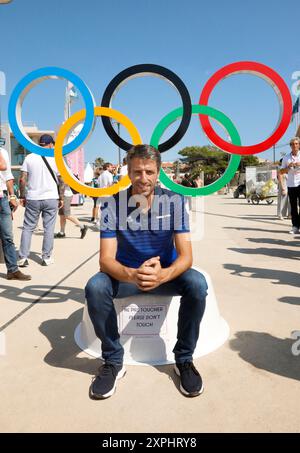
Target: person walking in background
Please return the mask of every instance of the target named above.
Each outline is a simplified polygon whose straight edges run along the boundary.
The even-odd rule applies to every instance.
[[[103,188],[109,187],[109,186],[113,185],[113,165],[110,163],[105,163],[103,167],[103,171],[100,175],[98,179],[98,187]]]
[[[291,206],[292,228],[289,232],[291,234],[298,234],[300,226],[300,149],[300,139],[297,137],[295,137],[290,140],[291,152],[283,157],[281,170],[280,171],[282,175],[287,174],[287,180],[288,194]]]
[[[108,162],[103,165],[103,171],[100,175],[98,179],[98,187],[101,188],[106,188],[111,186],[114,184],[113,175],[113,168],[114,170],[113,164],[112,164]],[[97,221],[93,223],[97,224],[99,220],[100,216],[101,212],[100,214],[101,201],[100,201],[97,207]]]
[[[190,175],[187,172],[184,176],[184,177],[181,182],[181,186],[182,185],[186,187],[193,187],[193,185],[191,181]]]
[[[59,176],[54,157],[43,158],[42,156],[33,153],[27,155],[21,168],[20,184],[20,202],[25,208],[23,228],[19,253],[19,266],[22,267],[28,266],[28,258],[30,250],[32,234],[38,222],[41,213],[42,216],[44,233],[43,235],[42,256],[41,265],[46,266],[53,263],[52,255],[55,223],[58,209],[63,206],[63,199],[64,185]],[[39,145],[48,149],[53,149],[55,143],[51,135],[45,134],[40,137]]]
[[[281,174],[280,169],[281,168],[279,167],[277,174],[278,183],[278,187],[277,210],[277,215],[279,220],[283,220],[285,218],[289,217],[291,214],[291,208],[288,195],[287,184],[287,174]],[[280,162],[280,166],[281,166],[282,165],[282,161],[283,159],[281,157]]]
[[[82,239],[86,236],[87,230],[87,226],[82,224],[76,217],[71,215],[71,202],[73,197],[73,193],[68,185],[65,185],[64,192],[63,207],[59,208],[60,227],[60,231],[53,236],[56,238],[66,238],[65,229],[67,220],[73,223],[80,228],[80,238]]]
[[[11,168],[8,153],[4,148],[0,148],[0,240],[5,263],[7,270],[7,280],[19,280],[26,281],[31,280],[31,276],[23,273],[19,270],[15,246],[13,238],[12,213],[18,208],[18,202],[14,192],[14,178],[11,172]]]
[[[180,178],[176,176],[176,175],[175,173],[172,177],[173,182],[177,184],[181,184],[181,179]]]
[[[112,171],[113,179],[113,183],[117,183],[119,180],[119,170],[120,166],[118,165],[114,168],[113,169],[113,173]]]
[[[122,178],[128,174],[127,161],[126,157],[124,157],[123,160],[123,164],[120,169],[119,174],[119,180],[123,179]]]
[[[93,201],[93,205],[91,221],[92,223],[97,224],[99,217],[99,210],[97,206],[97,202],[99,198],[100,197],[92,197]],[[98,180],[103,170],[102,167],[99,167],[94,170],[94,177],[92,180],[92,187],[94,188],[98,188],[99,186],[99,182]]]
[[[193,181],[193,187],[198,188],[203,187],[203,181],[200,176],[201,175],[197,175],[193,180],[192,183]]]

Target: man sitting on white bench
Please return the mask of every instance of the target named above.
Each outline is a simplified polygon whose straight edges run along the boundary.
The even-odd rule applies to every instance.
[[[104,364],[100,369],[90,388],[90,396],[95,399],[109,398],[115,391],[117,379],[123,377],[126,371],[123,365],[124,350],[120,342],[116,313],[113,300],[145,293],[181,296],[178,318],[178,326],[177,341],[174,347],[175,363],[174,369],[180,380],[180,390],[186,396],[192,397],[200,395],[203,390],[203,383],[200,375],[193,364],[193,354],[198,340],[200,323],[204,313],[207,288],[205,277],[199,272],[191,268],[193,259],[189,231],[188,215],[183,196],[162,188],[157,184],[161,163],[160,151],[148,145],[138,145],[131,148],[127,155],[128,174],[131,180],[132,186],[114,196],[101,199],[100,258],[100,271],[88,281],[85,290],[89,314],[97,336],[101,341]]]

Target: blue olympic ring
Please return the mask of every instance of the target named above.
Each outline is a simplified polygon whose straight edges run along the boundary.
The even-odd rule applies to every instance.
[[[54,150],[42,148],[31,140],[27,135],[24,129],[21,118],[21,108],[25,96],[32,87],[43,80],[49,78],[61,78],[72,82],[81,93],[85,103],[86,115],[84,125],[77,137],[71,142],[63,146],[63,156],[77,149],[87,139],[94,128],[94,114],[95,100],[89,88],[77,75],[70,71],[59,67],[45,67],[33,71],[26,75],[15,87],[10,98],[8,109],[8,117],[11,129],[17,141],[28,151],[43,156],[50,157],[54,157]]]

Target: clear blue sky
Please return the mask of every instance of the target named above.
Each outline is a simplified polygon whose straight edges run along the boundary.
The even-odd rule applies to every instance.
[[[10,4],[0,6],[1,44],[0,70],[5,72],[7,80],[7,95],[0,97],[2,117],[7,119],[7,106],[9,97],[16,83],[29,72],[40,67],[53,65],[66,68],[78,74],[90,87],[98,104],[107,85],[117,73],[129,66],[142,63],[152,63],[166,66],[180,76],[189,90],[193,103],[197,103],[202,89],[207,79],[222,66],[238,60],[252,60],[264,63],[279,72],[291,89],[293,71],[300,71],[299,30],[300,5],[299,0],[264,0],[240,1],[234,0],[209,2],[200,0],[113,0],[109,2],[101,0],[53,0],[49,1],[31,0],[15,0]],[[210,105],[225,112],[236,125],[244,144],[251,144],[264,139],[274,129],[278,116],[278,102],[273,90],[262,79],[247,75],[236,75],[225,80],[217,86],[210,100]],[[158,78],[146,77],[133,80],[122,88],[113,102],[113,107],[122,111],[136,124],[145,143],[149,142],[152,131],[160,119],[172,109],[180,106],[180,100],[174,89],[168,84]],[[33,89],[24,102],[23,121],[33,121],[42,129],[57,129],[63,118],[65,82],[51,80],[43,83]],[[98,156],[117,163],[117,147],[107,137],[99,120],[94,133],[85,146],[87,162]],[[209,142],[200,128],[198,118],[194,117],[186,135],[176,147],[164,154],[163,160],[175,160],[178,151],[185,146],[202,145]],[[296,130],[293,123],[279,144],[286,143]],[[72,112],[83,107],[79,100],[72,108]],[[272,157],[272,151],[264,152],[261,157]],[[278,149],[277,156],[289,147]]]

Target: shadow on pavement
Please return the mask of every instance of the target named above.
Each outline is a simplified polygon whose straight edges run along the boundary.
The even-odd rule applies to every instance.
[[[273,257],[284,258],[294,260],[300,260],[300,250],[293,250],[281,248],[265,248],[261,247],[253,249],[249,248],[228,248],[228,250],[249,255],[257,254]]]
[[[258,228],[239,227],[238,227],[224,227],[224,229],[228,229],[242,231],[250,231],[265,232],[273,234],[275,233],[277,234],[288,233],[288,229],[282,230],[274,230]]]
[[[47,338],[51,346],[51,349],[45,357],[44,360],[48,365],[55,367],[68,369],[92,375],[96,374],[98,369],[103,363],[100,359],[90,357],[77,346],[74,339],[74,333],[77,326],[82,320],[83,308],[81,308],[70,315],[68,319],[52,319],[42,322],[39,328],[40,332]],[[179,390],[179,378],[176,376],[172,365],[164,365],[160,366],[152,366],[158,371],[167,375],[173,382],[177,389]],[[84,357],[79,357],[77,356],[83,352]]]
[[[285,271],[274,269],[264,269],[252,267],[242,266],[237,264],[233,264],[224,264],[224,268],[233,271],[231,275],[236,275],[245,278],[251,278],[266,279],[270,280],[274,284],[287,285],[291,286],[300,287],[300,282],[299,273],[295,272]],[[246,273],[248,275],[242,275]]]
[[[225,204],[228,205],[233,205],[237,206],[240,205],[244,205],[244,206],[248,204],[246,199],[241,199],[240,201],[234,202],[229,202]],[[219,205],[224,206],[224,203],[220,202]]]
[[[41,265],[42,261],[41,254],[42,252],[39,253],[35,252],[31,252],[30,251],[29,260],[31,260]],[[24,270],[25,272],[25,269]]]
[[[231,349],[238,352],[241,358],[255,367],[269,372],[275,374],[292,379],[300,380],[300,357],[293,355],[291,350],[292,346],[295,342],[295,340],[290,338],[282,339],[278,338],[266,333],[248,331],[236,332],[236,338],[229,342]]]
[[[91,219],[92,215],[88,216],[81,216],[83,215],[77,217],[80,222],[86,222],[92,224]]]
[[[65,302],[69,300],[73,300],[80,303],[84,304],[85,298],[83,289],[74,287],[64,286],[58,286],[53,289],[50,285],[28,285],[23,288],[19,288],[12,286],[8,285],[1,285],[0,296],[15,301],[19,302],[36,303],[40,302],[43,303],[58,303]]]
[[[285,296],[287,297],[283,297],[278,299],[280,302],[287,303],[293,305],[300,305],[300,297],[293,297]]]
[[[85,373],[92,375],[95,375],[101,363],[98,359],[85,356],[86,357],[77,357],[82,351],[76,344],[74,338],[74,333],[75,329],[82,319],[83,307],[70,315],[68,319],[51,319],[43,322],[39,327],[40,332],[49,340],[52,350],[45,356],[44,361],[49,365],[55,367],[68,369]]]
[[[254,216],[233,215],[221,214],[204,211],[204,214],[208,215],[221,217],[224,218],[230,218],[249,221],[262,223],[265,224],[269,224],[278,226],[279,225],[278,220],[274,215],[270,216],[260,215],[262,216],[257,216],[257,214],[253,215]],[[247,230],[248,228],[229,227],[225,227],[223,228],[234,229],[245,229]],[[263,231],[268,231],[272,232],[274,231],[266,230],[260,230]],[[283,232],[287,232],[285,229],[284,231],[280,231]],[[257,228],[253,228],[255,231],[256,229]],[[251,228],[249,228],[250,231],[252,229]],[[270,219],[275,219],[273,220]]]
[[[299,247],[300,245],[300,241],[292,240],[286,241],[277,239],[267,238],[247,238],[247,239],[249,242],[258,243],[268,244],[282,246],[295,246]]]
[[[277,222],[276,224],[278,224],[278,222],[283,222],[278,219],[277,215],[271,214],[264,214],[260,215],[256,214],[247,214],[243,215],[243,218],[248,218],[248,217],[260,220],[276,220]]]
[[[169,379],[170,380],[171,380],[179,392],[180,390],[180,383],[179,378],[175,373],[174,369],[174,365],[161,365],[159,366],[153,366],[156,370],[167,375]]]

